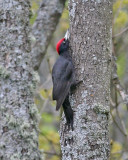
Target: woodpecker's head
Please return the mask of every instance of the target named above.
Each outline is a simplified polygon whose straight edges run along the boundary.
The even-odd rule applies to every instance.
[[[56,49],[59,55],[63,52],[68,50],[69,46],[69,31],[67,31],[64,38],[58,41],[57,46],[56,44]]]

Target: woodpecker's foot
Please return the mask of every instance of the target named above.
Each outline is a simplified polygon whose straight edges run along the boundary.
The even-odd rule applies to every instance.
[[[67,122],[66,125],[68,127],[68,131],[71,130],[73,131],[73,122],[71,123]]]
[[[84,80],[79,80],[81,81],[76,81],[76,86],[81,84],[83,81]]]
[[[76,87],[82,83],[84,81],[81,80],[79,81],[74,81],[76,82],[72,84],[71,87],[71,92],[73,92],[76,88]]]

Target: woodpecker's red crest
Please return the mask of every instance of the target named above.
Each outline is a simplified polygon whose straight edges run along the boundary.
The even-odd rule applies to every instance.
[[[56,46],[56,50],[58,53],[59,55],[59,48],[61,44],[65,39],[64,37],[63,39],[59,40]]]

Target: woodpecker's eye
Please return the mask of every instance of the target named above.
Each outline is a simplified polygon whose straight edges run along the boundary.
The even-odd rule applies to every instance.
[[[64,45],[65,43],[65,38],[63,41]]]

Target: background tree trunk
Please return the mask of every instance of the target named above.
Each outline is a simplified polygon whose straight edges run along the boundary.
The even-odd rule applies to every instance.
[[[64,8],[66,0],[43,0],[40,6],[36,20],[32,28],[32,32],[33,38],[32,36],[33,41],[32,46],[32,59],[33,67],[35,70],[39,69],[40,63],[41,63],[51,39],[54,32],[58,23]]]
[[[70,100],[72,106],[74,111],[74,131],[68,131],[65,124],[65,118],[62,118],[62,121],[60,131],[61,140],[62,160],[92,160],[96,159],[101,160],[105,160],[109,159],[110,148],[109,143],[109,128],[108,130],[110,105],[109,103],[110,91],[111,62],[112,46],[112,1],[108,0],[104,1],[99,0],[93,1],[88,1],[70,0],[69,6],[70,22],[70,38],[72,53],[72,57],[76,73],[77,80],[83,80],[83,83],[78,86],[75,92],[71,95]]]
[[[38,149],[38,114],[36,106],[34,105],[33,94],[34,89],[35,89],[38,78],[34,72],[33,72],[31,63],[30,58],[31,57],[30,52],[30,43],[28,38],[29,32],[29,19],[30,11],[29,13],[30,5],[29,0],[18,1],[16,0],[1,0],[0,3],[0,160],[37,160],[41,159],[40,157],[40,153]]]

